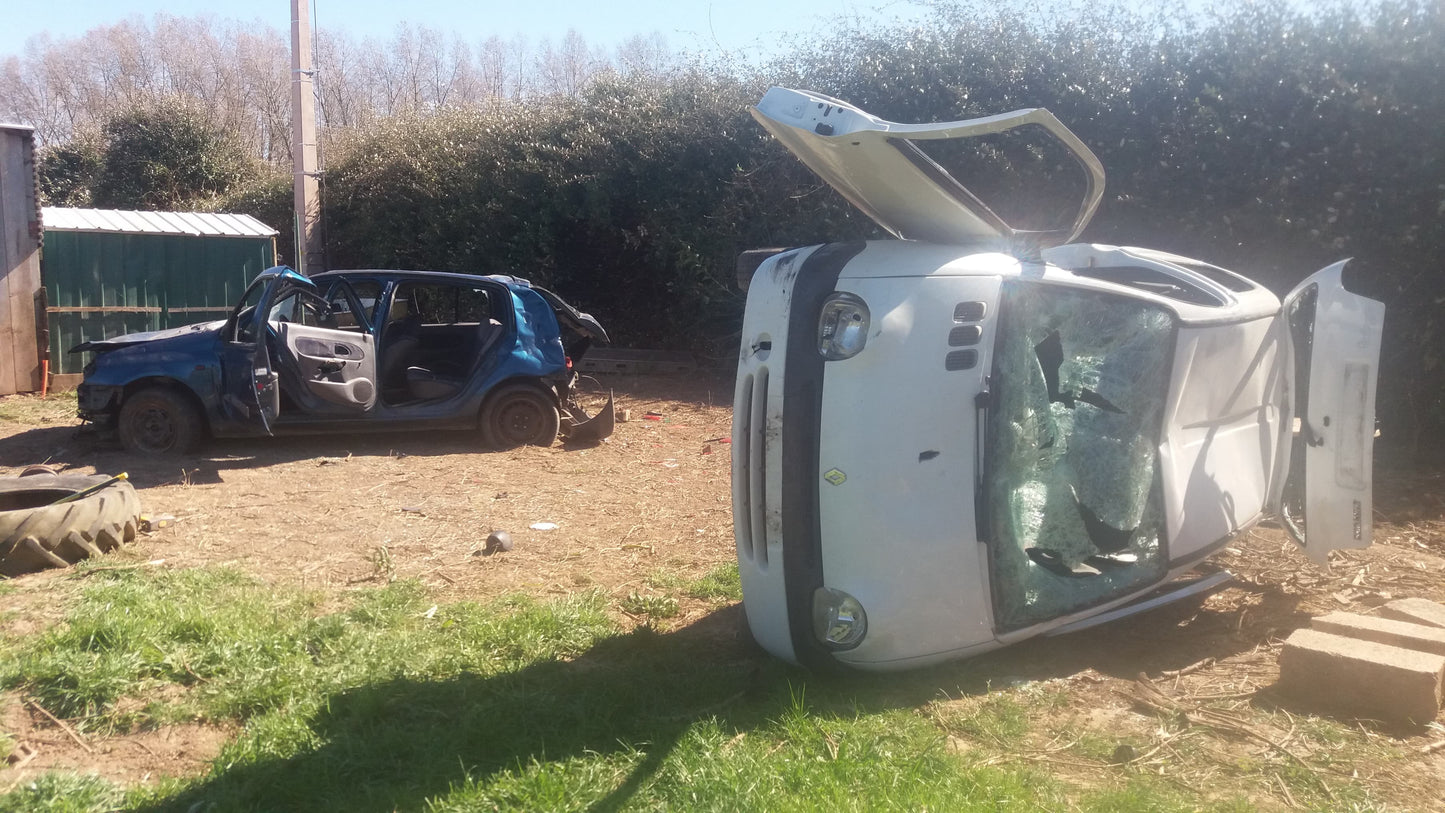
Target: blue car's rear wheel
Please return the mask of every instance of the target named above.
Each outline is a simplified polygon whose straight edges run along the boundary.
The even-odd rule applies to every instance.
[[[482,408],[480,421],[483,438],[490,447],[497,449],[510,449],[525,445],[550,446],[555,440],[560,427],[560,417],[555,400],[538,387],[527,384],[507,384],[490,395]]]
[[[201,415],[185,396],[173,390],[162,387],[152,387],[138,392],[126,399],[120,410],[117,429],[121,443],[129,450],[156,455],[181,454],[192,450],[201,438],[204,428]]]

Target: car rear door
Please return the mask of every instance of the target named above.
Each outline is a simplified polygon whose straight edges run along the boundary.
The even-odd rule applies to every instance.
[[[1375,401],[1384,312],[1384,304],[1346,291],[1342,278],[1345,260],[1317,272],[1294,289],[1284,301],[1283,316],[1288,320],[1294,371],[1291,395],[1295,432],[1286,463],[1289,473],[1276,504],[1289,531],[1313,561],[1324,562],[1330,550],[1368,547],[1372,538],[1372,454],[1375,431]]]

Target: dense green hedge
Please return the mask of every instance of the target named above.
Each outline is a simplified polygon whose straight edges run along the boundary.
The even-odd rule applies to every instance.
[[[557,288],[572,300],[598,313],[621,342],[649,346],[684,346],[711,355],[732,355],[743,301],[733,282],[733,260],[742,249],[764,245],[799,245],[871,228],[871,223],[830,193],[798,197],[819,183],[759,129],[746,111],[762,85],[695,72],[666,80],[617,80],[594,83],[583,96],[405,121],[397,120],[339,144],[327,171],[326,224],[332,266],[376,264],[518,274]]]
[[[1049,107],[1097,152],[1110,174],[1106,199],[1084,239],[1164,248],[1235,268],[1281,291],[1330,261],[1352,255],[1355,284],[1390,307],[1379,408],[1387,437],[1413,449],[1445,431],[1445,368],[1441,332],[1445,287],[1438,260],[1445,248],[1445,12],[1436,0],[1361,1],[1309,12],[1286,0],[1264,0],[1197,20],[1098,3],[1065,12],[970,2],[934,4],[922,25],[864,30],[841,28],[808,38],[763,70],[701,64],[664,76],[604,79],[576,98],[534,98],[326,133],[325,224],[330,266],[391,266],[516,273],[549,285],[597,315],[622,344],[689,347],[726,364],[734,351],[743,300],[732,286],[733,259],[741,249],[880,235],[879,231],[766,136],[745,111],[771,83],[804,87],[845,99],[887,119],[909,121],[956,119],[1033,106]],[[289,231],[289,187],[283,178],[236,184],[229,203]],[[1042,156],[1002,151],[989,155],[1046,179],[1054,173]],[[1008,196],[1007,177],[980,180],[991,194]]]
[[[885,118],[910,122],[957,118],[1046,105],[1092,146],[1110,172],[1107,198],[1085,239],[1170,249],[1238,269],[1281,291],[1332,260],[1352,255],[1355,284],[1391,307],[1380,408],[1388,437],[1414,445],[1445,430],[1445,377],[1440,330],[1445,283],[1437,259],[1445,249],[1445,171],[1441,147],[1445,124],[1445,27],[1439,5],[1423,0],[1305,12],[1286,2],[1255,3],[1206,20],[1181,20],[1107,6],[1091,6],[1068,15],[967,4],[941,5],[921,27],[858,31],[810,40],[755,77],[705,66],[667,78],[601,81],[577,99],[536,100],[419,120],[399,120],[335,138],[327,179],[328,242],[333,264],[407,266],[515,272],[553,285],[599,315],[623,343],[690,347],[720,359],[731,355],[742,300],[730,287],[733,259],[741,249],[877,235],[878,231],[772,142],[745,112],[769,83],[802,86],[848,100]]]

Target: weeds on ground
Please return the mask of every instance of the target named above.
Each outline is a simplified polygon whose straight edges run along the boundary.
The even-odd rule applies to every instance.
[[[124,791],[115,785],[93,775],[72,774],[52,772],[37,777],[0,796],[0,813],[103,813],[118,809],[124,798]]]
[[[676,598],[668,595],[646,595],[633,590],[621,602],[622,609],[631,615],[643,617],[649,621],[676,617],[681,609]]]
[[[395,565],[390,549],[387,544],[383,543],[372,550],[370,560],[378,576],[382,578],[388,583],[394,582],[397,577]]]
[[[679,573],[663,568],[650,572],[645,579],[646,586],[658,590],[670,590],[682,587],[687,581],[685,577]]]
[[[719,603],[741,601],[742,595],[739,572],[735,562],[716,566],[698,579],[689,579],[677,572],[661,569],[649,574],[646,579],[646,585],[654,590],[667,592],[695,599]],[[624,609],[635,614],[641,611],[630,609],[624,603]]]
[[[719,601],[742,601],[742,593],[739,570],[735,562],[716,566],[702,577],[685,587],[685,593],[692,598]]]
[[[0,397],[0,421],[10,421],[35,424],[70,421],[76,417],[76,391],[68,390],[49,394],[43,398],[38,395],[31,394]]]
[[[276,591],[230,569],[208,569],[145,574],[138,572],[95,572],[66,621],[19,648],[0,671],[0,686],[21,689],[49,711],[84,731],[126,730],[151,723],[153,717],[223,720],[303,706],[316,695],[399,675],[444,676],[463,668],[494,671],[539,657],[579,650],[608,628],[599,596],[587,595],[545,609],[519,598],[489,609],[466,603],[428,614],[422,589],[413,582],[397,582],[383,589],[358,593],[345,612],[316,617],[317,595],[296,591]],[[144,702],[151,690],[165,683],[192,689],[168,705],[148,705],[141,713],[117,711],[123,696]]]

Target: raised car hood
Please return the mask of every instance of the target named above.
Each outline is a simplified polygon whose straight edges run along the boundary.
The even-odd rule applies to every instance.
[[[202,332],[219,330],[224,324],[224,320],[194,324],[165,330],[135,333],[107,339],[83,342],[71,348],[68,352],[75,353],[90,351],[106,351],[128,346],[172,338]]]
[[[979,244],[1030,256],[1040,249],[1069,242],[1081,232],[1099,204],[1105,182],[1102,165],[1089,149],[1045,108],[1032,108],[982,118],[931,124],[901,124],[882,120],[844,102],[820,94],[776,87],[768,91],[752,112],[756,120],[825,181],[884,228],[900,238],[947,244]],[[1088,187],[1074,222],[1067,229],[1033,232],[1014,229],[921,149],[918,143],[996,134],[1027,125],[1041,126],[1067,149],[1085,171]]]

